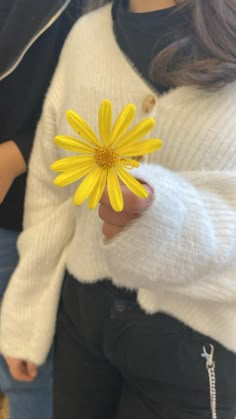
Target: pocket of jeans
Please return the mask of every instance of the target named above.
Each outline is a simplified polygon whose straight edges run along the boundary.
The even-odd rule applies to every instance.
[[[113,334],[115,329],[118,337],[115,345],[116,351],[122,350],[123,364],[127,374],[137,378],[142,378],[160,380],[171,381],[177,367],[176,360],[176,354],[184,341],[188,332],[188,328],[183,324],[174,318],[161,313],[156,313],[152,315],[146,314],[135,304],[129,304],[124,307],[117,307],[112,310],[113,326]],[[119,355],[115,354],[116,358]]]

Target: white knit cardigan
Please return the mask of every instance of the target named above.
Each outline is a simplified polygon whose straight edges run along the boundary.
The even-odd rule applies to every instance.
[[[4,354],[30,360],[38,364],[44,361],[53,339],[58,303],[65,267],[82,282],[93,282],[109,276],[116,285],[137,289],[139,303],[145,311],[151,313],[161,311],[172,315],[199,331],[219,341],[229,349],[236,352],[236,83],[231,84],[216,92],[210,92],[191,87],[179,87],[159,96],[140,76],[120,50],[113,35],[110,4],[82,18],[74,27],[65,44],[56,73],[46,99],[42,117],[38,127],[33,152],[31,157],[25,209],[24,230],[19,240],[20,261],[6,292],[1,311],[1,348]],[[151,185],[155,192],[154,202],[142,216],[128,225],[120,234],[110,241],[104,239],[101,229],[102,223],[96,210],[89,211],[86,204],[78,208],[72,205],[72,195],[77,184],[60,189],[53,185],[54,174],[50,170],[50,163],[70,153],[56,147],[52,138],[57,134],[75,135],[65,120],[65,111],[70,108],[82,115],[97,132],[97,113],[100,102],[105,98],[109,98],[113,104],[115,118],[126,103],[134,103],[137,108],[136,123],[146,116],[153,116],[158,121],[150,136],[162,138],[164,145],[163,149],[149,156],[143,165],[132,172]],[[143,112],[143,103],[148,95],[156,97],[156,103],[148,115]]]

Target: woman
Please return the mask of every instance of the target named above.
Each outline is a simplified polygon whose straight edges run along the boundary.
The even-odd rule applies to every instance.
[[[53,338],[61,286],[64,279],[56,326],[54,418],[58,418],[177,419],[206,418],[233,419],[236,414],[236,312],[235,308],[236,238],[236,48],[236,5],[234,0],[184,0],[175,2],[171,0],[122,0],[113,2],[112,17],[110,4],[84,18],[74,28],[66,42],[52,85],[46,100],[32,155],[26,202],[25,229],[19,241],[20,261],[3,301],[1,330],[2,348],[14,377],[26,379],[29,362],[39,365],[44,361]],[[60,189],[53,185],[54,176],[50,170],[52,162],[69,154],[57,148],[52,139],[56,134],[72,135],[64,114],[69,108],[76,111],[97,131],[97,110],[104,97],[112,100],[114,116],[128,103],[136,104],[137,111],[135,123],[147,116],[158,120],[151,136],[163,139],[163,149],[149,156],[134,173],[150,194],[146,200],[136,198],[123,183],[124,210],[116,213],[111,206],[107,190],[103,193],[98,211],[88,211],[86,206],[73,207],[72,203],[73,185]],[[92,182],[82,181],[76,196],[78,200],[87,193],[85,185],[92,191]],[[16,311],[12,314],[11,305],[16,303]],[[80,125],[78,131],[85,138]]]

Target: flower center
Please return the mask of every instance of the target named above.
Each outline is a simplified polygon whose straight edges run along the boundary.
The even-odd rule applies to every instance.
[[[112,167],[117,160],[117,156],[110,147],[106,146],[104,146],[98,148],[95,153],[95,158],[98,165],[98,166],[106,168],[108,168]]]

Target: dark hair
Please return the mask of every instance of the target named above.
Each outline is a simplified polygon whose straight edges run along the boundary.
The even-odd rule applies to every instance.
[[[166,86],[194,85],[209,89],[217,89],[235,80],[236,80],[236,0],[176,0],[177,7],[176,12],[182,12],[185,19],[186,25],[183,25],[175,40],[161,51],[153,60],[150,70],[152,78],[159,84]]]

